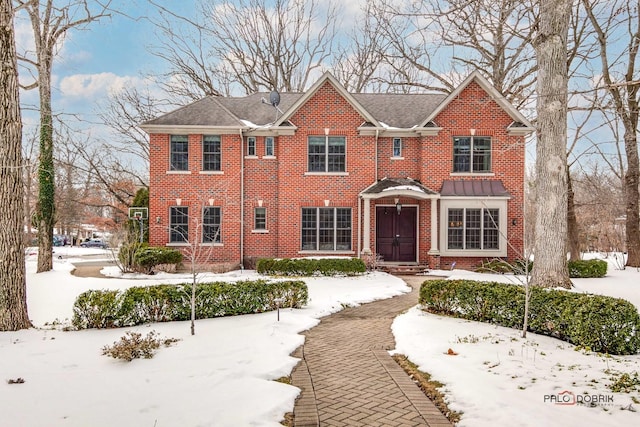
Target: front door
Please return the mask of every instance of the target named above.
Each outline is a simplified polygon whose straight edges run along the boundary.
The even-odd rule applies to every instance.
[[[383,261],[388,262],[416,262],[416,239],[417,207],[404,207],[398,212],[395,206],[378,206],[376,209],[376,245],[377,253],[383,257]]]

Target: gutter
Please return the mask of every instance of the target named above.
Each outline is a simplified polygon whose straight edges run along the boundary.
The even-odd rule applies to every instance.
[[[244,143],[243,130],[239,128],[240,144],[241,163],[240,190],[240,261],[239,263],[242,270],[245,268],[243,264],[244,260],[244,204],[245,199],[244,192],[244,164],[245,166],[244,157]]]

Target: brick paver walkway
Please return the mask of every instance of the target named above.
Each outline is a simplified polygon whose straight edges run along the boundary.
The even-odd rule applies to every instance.
[[[387,353],[396,346],[391,330],[391,323],[397,315],[417,304],[419,284],[424,280],[425,276],[403,276],[404,280],[413,287],[413,292],[390,299],[379,301],[348,309],[322,319],[321,323],[307,332],[305,343],[293,355],[302,359],[292,374],[292,384],[303,390],[294,407],[294,427],[308,426],[364,426],[368,427],[383,426],[405,427],[412,426],[452,426],[448,421]]]

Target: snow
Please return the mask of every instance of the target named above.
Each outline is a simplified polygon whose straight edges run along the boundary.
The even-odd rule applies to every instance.
[[[389,187],[382,190],[383,192],[386,191],[411,190],[409,191],[412,191],[420,192],[424,193],[424,190],[418,186],[408,185],[401,185],[399,186]]]
[[[196,321],[196,336],[190,336],[188,322],[159,323],[131,328],[100,330],[64,331],[62,327],[71,317],[75,296],[88,289],[122,289],[132,286],[185,282],[190,277],[172,274],[144,275],[122,275],[114,265],[102,271],[112,278],[82,278],[71,275],[72,262],[109,258],[111,252],[98,249],[57,248],[53,272],[35,274],[35,252],[27,251],[27,285],[29,312],[35,328],[14,332],[0,332],[0,408],[3,426],[35,426],[279,426],[284,413],[292,411],[299,389],[272,380],[289,375],[298,360],[289,355],[305,340],[301,333],[317,324],[320,318],[350,306],[407,292],[408,288],[400,279],[380,272],[353,278],[305,278],[309,288],[310,304],[301,310],[281,309],[278,323],[275,312]],[[612,393],[606,386],[614,372],[640,372],[640,356],[609,357],[575,350],[569,343],[529,333],[523,340],[519,331],[474,322],[431,315],[414,307],[392,323],[398,352],[404,354],[442,383],[451,409],[463,412],[460,426],[512,425],[517,426],[561,425],[570,427],[588,425],[611,426],[638,425],[640,415],[622,407],[640,407],[630,399],[640,397],[640,393]],[[125,362],[101,355],[101,348],[120,339],[128,330],[146,334],[153,330],[161,336],[180,339],[174,346],[160,349],[153,358]],[[640,307],[640,273],[637,269],[615,270],[612,266],[604,279],[575,279],[576,292],[585,291],[623,297]],[[592,407],[545,402],[545,396],[559,396],[564,390],[579,395],[613,397],[613,402]],[[451,277],[518,282],[516,276],[479,274],[455,270],[433,272]],[[200,280],[242,280],[262,277],[254,271],[238,271],[208,276]],[[7,384],[8,379],[24,378],[24,384]],[[459,355],[445,355],[450,348]]]
[[[188,322],[159,323],[130,328],[102,330],[65,331],[62,327],[72,316],[72,306],[77,295],[88,289],[124,289],[131,286],[190,281],[189,275],[121,275],[116,266],[102,270],[114,278],[82,278],[71,275],[72,263],[96,259],[109,260],[109,250],[55,247],[53,272],[35,274],[37,251],[27,250],[27,294],[29,313],[35,328],[14,332],[0,332],[0,401],[1,425],[14,426],[240,426],[278,426],[285,413],[292,411],[299,389],[273,380],[290,374],[298,360],[289,355],[305,341],[301,332],[315,326],[321,317],[341,310],[344,306],[355,305],[404,293],[410,290],[403,281],[383,273],[370,274],[357,278],[307,278],[310,300],[306,308],[294,310],[281,308],[279,323],[275,312],[196,321],[196,336],[191,336]],[[144,336],[153,329],[162,337],[180,339],[174,346],[160,349],[152,359],[138,359],[126,362],[101,355],[101,349],[120,339],[128,331],[140,332]],[[199,280],[244,280],[261,278],[255,271],[237,271],[225,274],[200,276]],[[7,384],[19,378],[24,378],[24,384]]]
[[[640,425],[640,414],[625,409],[639,410],[640,391],[629,393],[613,393],[607,386],[615,374],[640,372],[640,355],[628,356],[608,356],[576,349],[568,343],[544,336],[528,333],[524,340],[520,331],[477,322],[432,315],[414,307],[408,312],[396,318],[392,326],[397,345],[395,351],[406,355],[423,370],[431,374],[433,379],[441,382],[450,409],[464,413],[458,426],[472,426],[477,427],[502,425],[517,426],[561,425],[566,427],[590,425],[607,426]],[[575,292],[588,292],[625,298],[640,308],[640,271],[636,269],[615,270],[611,261],[607,276],[601,279],[574,279]],[[452,279],[468,279],[520,283],[524,279],[509,275],[491,275],[455,270],[441,273]],[[560,405],[562,395],[571,396],[576,400],[595,401],[595,406],[575,404]],[[450,348],[456,355],[446,354]]]

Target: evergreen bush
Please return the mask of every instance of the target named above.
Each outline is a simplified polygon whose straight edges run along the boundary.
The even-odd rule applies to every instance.
[[[597,352],[615,354],[637,354],[640,350],[640,316],[636,307],[626,300],[605,296],[576,293],[562,290],[533,287],[530,291],[528,330],[534,333],[548,335]],[[525,294],[522,286],[490,282],[480,282],[468,280],[430,280],[424,282],[420,289],[419,301],[428,312],[521,329],[523,324]]]
[[[176,321],[189,320],[191,315],[190,301],[191,291],[191,284],[169,285],[164,284],[145,287],[133,287],[123,291],[97,290],[90,290],[79,295],[73,307],[74,314],[72,322],[77,329],[122,327],[154,322]],[[197,285],[195,314],[197,319],[264,312],[274,310],[278,307],[300,308],[308,303],[308,289],[303,281],[288,281],[272,282],[258,280],[256,281],[243,281],[235,283],[220,282],[202,283]]]
[[[355,276],[366,272],[366,266],[363,260],[358,258],[310,258],[288,259],[290,258],[278,259],[264,258],[257,261],[257,271],[262,274],[288,276],[331,276],[338,275]]]

